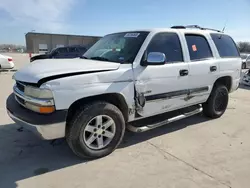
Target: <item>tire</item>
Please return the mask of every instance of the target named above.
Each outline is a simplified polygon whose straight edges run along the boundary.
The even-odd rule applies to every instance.
[[[69,146],[76,155],[81,158],[86,159],[91,159],[100,158],[110,154],[116,149],[122,140],[124,135],[125,129],[125,121],[122,112],[115,106],[109,103],[103,102],[95,102],[85,106],[81,109],[77,110],[71,121],[69,121],[66,130],[66,139]],[[97,127],[99,127],[97,120],[98,117],[102,117],[102,123],[107,117],[108,121],[113,121],[112,127],[110,126],[112,130],[105,129],[101,134],[102,129]],[[102,148],[97,148],[99,135],[103,141],[103,147],[105,142],[109,144]],[[112,138],[107,138],[103,135],[106,130],[106,134],[113,131]],[[93,143],[88,144],[88,142],[94,135],[96,139]],[[90,127],[92,132],[88,132],[87,127]],[[96,125],[90,125],[91,123]]]
[[[242,69],[246,69],[246,63],[243,63],[242,65]]]
[[[229,96],[228,95],[228,90],[226,86],[222,85],[215,85],[206,103],[203,104],[203,114],[208,117],[211,118],[218,118],[222,116],[226,110],[227,108]]]

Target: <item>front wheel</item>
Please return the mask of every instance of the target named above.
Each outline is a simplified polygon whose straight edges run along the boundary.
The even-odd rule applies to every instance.
[[[222,116],[226,110],[228,103],[229,96],[228,95],[228,90],[226,86],[222,85],[215,85],[213,89],[211,94],[206,103],[203,104],[203,114],[208,117],[211,118],[218,118]]]
[[[122,112],[115,106],[109,103],[103,102],[96,102],[86,106],[82,109],[77,111],[75,115],[69,123],[66,132],[66,139],[70,147],[74,153],[78,156],[82,158],[98,158],[103,157],[109,154],[115,150],[122,140],[125,130],[125,123]]]

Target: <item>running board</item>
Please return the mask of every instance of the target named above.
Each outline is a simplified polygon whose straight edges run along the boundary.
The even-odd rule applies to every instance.
[[[183,119],[197,114],[201,113],[203,109],[201,108],[203,107],[199,107],[199,108],[193,111],[186,113],[181,114],[177,116],[167,119],[163,120],[163,121],[152,124],[151,124],[144,126],[137,127],[130,124],[128,124],[127,128],[129,129],[127,130],[131,130],[130,131],[139,133],[140,132],[145,132],[155,128],[160,127],[167,124]]]

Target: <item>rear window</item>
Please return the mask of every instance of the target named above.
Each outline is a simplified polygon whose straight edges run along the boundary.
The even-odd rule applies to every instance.
[[[218,50],[220,57],[224,58],[233,57],[240,57],[240,55],[237,47],[235,43],[232,38],[228,36],[223,34],[224,35],[218,34],[211,34],[211,36]]]

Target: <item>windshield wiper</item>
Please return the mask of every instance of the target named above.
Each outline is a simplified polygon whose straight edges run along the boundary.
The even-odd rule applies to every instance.
[[[111,61],[108,59],[103,57],[95,56],[97,57],[91,57],[90,59],[94,60],[107,61]]]

